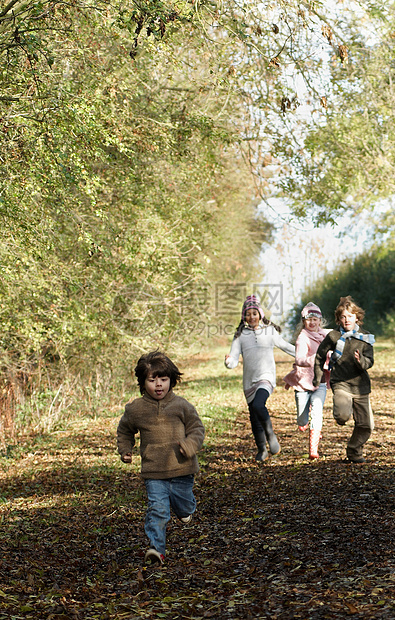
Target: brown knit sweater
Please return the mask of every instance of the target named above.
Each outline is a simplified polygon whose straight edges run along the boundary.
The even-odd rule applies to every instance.
[[[176,395],[171,389],[163,399],[157,400],[146,394],[126,405],[125,410],[117,429],[117,444],[120,455],[130,454],[135,444],[135,435],[140,432],[141,474],[143,478],[164,479],[198,473],[199,468],[196,454],[202,446],[205,433],[204,427],[194,407],[183,398]],[[180,446],[184,451],[186,456],[181,455]]]

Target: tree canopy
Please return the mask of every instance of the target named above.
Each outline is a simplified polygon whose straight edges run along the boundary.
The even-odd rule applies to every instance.
[[[1,118],[0,133],[1,170],[0,183],[2,364],[5,386],[16,393],[18,383],[51,382],[47,378],[55,367],[56,376],[85,376],[100,384],[101,374],[129,368],[129,359],[148,347],[168,346],[185,339],[186,327],[213,312],[211,302],[206,303],[216,282],[246,283],[259,281],[262,275],[258,257],[263,243],[269,242],[272,229],[259,205],[275,196],[287,200],[297,217],[309,216],[318,222],[332,221],[340,211],[354,210],[393,194],[388,172],[392,166],[392,77],[393,4],[344,2],[334,16],[330,4],[317,1],[279,0],[273,3],[244,0],[240,2],[127,0],[121,4],[99,0],[11,0],[0,7]]]
[[[393,117],[394,113],[393,68],[395,3],[370,2],[366,3],[346,2],[330,26],[323,27],[323,33],[327,39],[327,64],[323,63],[320,87],[323,95],[321,110],[305,120],[299,132],[303,137],[300,150],[290,148],[291,158],[287,157],[287,145],[279,146],[282,156],[290,161],[290,173],[282,182],[285,194],[291,196],[296,213],[305,216],[318,213],[318,221],[334,221],[339,214],[347,213],[351,216],[365,208],[374,206],[379,200],[388,198],[394,195],[393,174],[395,161]]]

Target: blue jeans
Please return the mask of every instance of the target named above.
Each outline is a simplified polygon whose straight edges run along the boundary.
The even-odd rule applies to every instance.
[[[295,396],[297,411],[297,424],[300,426],[304,426],[310,422],[310,429],[315,430],[321,430],[323,422],[323,407],[326,395],[326,384],[321,384],[315,391],[295,391]]]
[[[194,513],[196,509],[196,501],[193,493],[194,475],[187,475],[168,479],[145,479],[145,483],[148,499],[148,507],[145,522],[145,530],[150,542],[150,546],[155,548],[160,553],[165,555],[166,535],[166,527],[171,517],[170,510],[171,507],[178,518],[182,518]]]

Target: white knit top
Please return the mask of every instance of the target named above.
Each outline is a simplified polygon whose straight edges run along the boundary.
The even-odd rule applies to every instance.
[[[252,402],[259,387],[264,387],[267,382],[272,389],[265,388],[271,393],[276,385],[276,371],[273,350],[275,346],[279,348],[291,356],[295,356],[295,347],[284,340],[275,329],[272,325],[265,327],[260,326],[255,330],[248,328],[244,328],[239,337],[233,339],[229,357],[225,362],[226,367],[230,369],[234,368],[238,365],[240,354],[243,358],[243,388],[247,403]]]

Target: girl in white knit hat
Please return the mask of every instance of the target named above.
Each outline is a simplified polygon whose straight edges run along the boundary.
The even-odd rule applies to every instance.
[[[322,328],[322,314],[320,308],[311,301],[303,309],[301,313],[302,321],[302,328],[296,341],[295,363],[291,372],[284,377],[286,390],[290,387],[294,387],[297,412],[297,423],[300,431],[306,431],[310,426],[309,435],[309,459],[319,459],[318,448],[321,437],[323,418],[323,407],[326,395],[329,372],[324,370],[321,374],[321,379],[318,387],[313,387],[314,371],[314,362],[317,349],[329,331]]]

